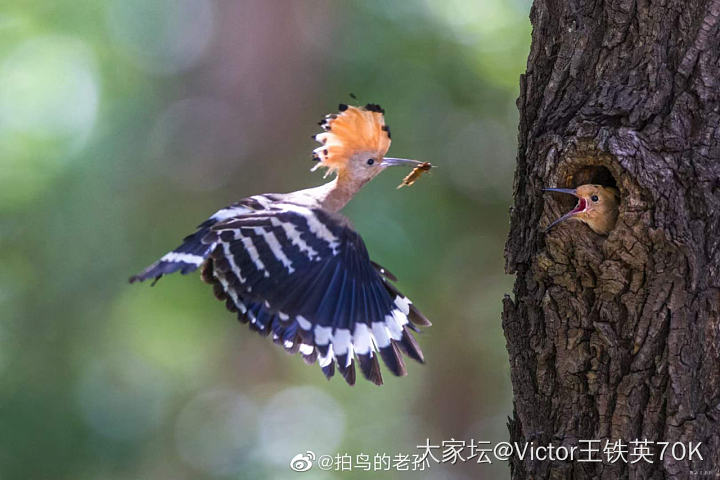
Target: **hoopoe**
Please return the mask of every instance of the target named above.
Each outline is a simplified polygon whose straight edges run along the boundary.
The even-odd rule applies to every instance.
[[[599,185],[587,184],[574,189],[560,188],[544,188],[545,191],[559,192],[573,195],[579,199],[575,208],[553,222],[547,227],[546,231],[564,220],[571,219],[577,220],[586,224],[597,234],[606,235],[613,229],[617,221],[619,204],[619,192],[616,188]]]
[[[215,295],[244,323],[265,336],[271,334],[274,341],[291,353],[300,352],[309,365],[317,360],[328,380],[334,375],[335,365],[350,386],[356,382],[355,358],[365,378],[378,385],[383,383],[378,360],[378,354],[392,373],[400,377],[407,372],[401,352],[423,364],[424,357],[412,332],[431,324],[410,301],[391,284],[397,280],[391,273],[371,260],[361,237],[353,229],[348,219],[338,213],[363,186],[389,166],[417,167],[425,164],[415,160],[384,157],[391,143],[390,128],[385,124],[383,108],[374,104],[358,107],[340,104],[339,113],[327,115],[320,124],[325,132],[313,136],[322,145],[314,150],[313,157],[318,163],[313,170],[324,166],[335,177],[325,185],[285,194],[266,194],[251,196],[218,211],[202,224],[177,247],[142,272],[130,278],[131,283],[179,271],[184,275],[202,267],[202,279],[213,285]]]

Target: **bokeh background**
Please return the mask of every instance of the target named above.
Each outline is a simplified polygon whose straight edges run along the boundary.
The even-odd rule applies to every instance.
[[[289,458],[308,449],[320,454],[413,454],[428,436],[433,444],[450,439],[499,441],[507,439],[506,420],[512,408],[507,352],[500,322],[501,300],[513,281],[503,273],[503,253],[516,149],[518,80],[530,47],[529,0],[326,1],[198,0],[12,0],[0,9],[0,427],[0,479],[178,479],[405,478],[452,479],[509,477],[507,463],[434,465],[429,472],[290,472]],[[127,284],[127,278],[163,254],[215,210],[252,193],[292,191],[321,183],[321,174],[309,172],[318,120],[342,103],[352,103],[351,91],[364,103],[381,103],[394,135],[390,154],[430,161],[439,166],[410,189],[394,189],[407,171],[388,171],[369,185],[346,209],[375,259],[400,277],[398,285],[435,324],[419,338],[428,364],[409,364],[409,376],[397,379],[385,371],[386,384],[381,389],[363,380],[350,389],[339,376],[328,383],[317,366],[309,367],[238,323],[196,275],[164,277],[156,286]]]

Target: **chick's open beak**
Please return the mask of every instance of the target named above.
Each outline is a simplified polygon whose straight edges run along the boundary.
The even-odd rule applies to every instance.
[[[423,164],[424,163],[416,160],[400,158],[385,157],[380,164],[385,167],[396,166],[404,166],[408,167],[415,168]]]
[[[549,231],[552,227],[573,216],[585,210],[587,205],[586,200],[582,197],[577,194],[576,189],[558,188],[545,188],[544,191],[548,191],[564,193],[572,195],[578,198],[578,202],[576,207],[553,222],[545,229],[545,232]]]

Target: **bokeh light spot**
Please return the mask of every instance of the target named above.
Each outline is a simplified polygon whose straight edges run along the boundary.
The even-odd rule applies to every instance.
[[[172,74],[184,71],[194,66],[200,61],[212,39],[214,27],[214,11],[212,3],[207,0],[111,0],[108,5],[106,16],[108,28],[117,46],[133,63],[146,72],[157,74]]]
[[[279,465],[285,464],[297,453],[311,450],[319,454],[331,454],[336,451],[343,437],[346,423],[345,413],[340,404],[327,394],[313,387],[292,387],[284,390],[273,396],[261,412],[259,422],[260,433],[259,437],[261,452],[270,461]]]
[[[33,37],[21,43],[0,60],[0,172],[0,210],[19,208],[41,192],[62,168],[64,159],[84,146],[95,124],[100,96],[99,78],[96,72],[94,55],[84,43],[70,37],[52,36]]]
[[[244,395],[229,389],[219,389],[199,394],[185,405],[177,420],[175,436],[177,450],[182,459],[195,468],[216,475],[229,475],[246,469],[249,457],[253,453],[255,445],[256,406]]]
[[[21,44],[8,54],[0,67],[0,132],[4,135],[11,133],[23,133],[46,137],[70,137],[76,140],[85,139],[93,126],[98,108],[99,94],[98,80],[96,76],[94,59],[89,49],[80,41],[66,37],[49,36],[33,38]]]

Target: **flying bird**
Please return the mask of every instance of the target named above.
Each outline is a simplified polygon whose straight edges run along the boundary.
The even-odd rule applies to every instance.
[[[370,259],[362,238],[353,229],[348,219],[338,213],[363,186],[387,168],[393,166],[424,167],[425,163],[414,160],[384,157],[391,144],[390,128],[385,124],[383,109],[374,103],[359,107],[340,104],[339,113],[327,115],[320,123],[324,131],[312,137],[322,145],[313,151],[313,159],[318,162],[313,170],[323,166],[334,178],[323,185],[290,193],[254,195],[217,211],[181,244],[142,272],[130,278],[130,282],[158,279],[164,275],[179,271],[184,275],[201,268],[202,279],[213,285],[215,296],[252,329],[271,338],[290,353],[300,352],[308,364],[317,361],[328,379],[333,376],[336,368],[351,386],[356,382],[356,362],[364,377],[378,385],[383,384],[378,355],[393,374],[401,376],[407,373],[402,353],[423,364],[425,358],[412,333],[431,324],[407,297],[400,293],[392,283],[397,278]]]
[[[606,235],[614,228],[618,217],[619,199],[619,191],[613,187],[591,184],[585,184],[574,189],[562,188],[545,188],[544,191],[559,192],[575,196],[578,200],[576,207],[547,226],[546,232],[559,223],[569,219],[580,221],[588,225],[596,234]]]

